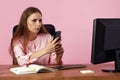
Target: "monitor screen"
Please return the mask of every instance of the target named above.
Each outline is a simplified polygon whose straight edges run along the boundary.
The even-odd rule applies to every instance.
[[[94,19],[93,24],[93,30],[92,45],[91,60],[91,61],[93,64],[97,64],[109,62],[114,61],[114,65],[115,64],[113,71],[111,68],[111,70],[103,69],[103,71],[118,72],[120,71],[120,59],[119,61],[120,57],[120,19],[118,18],[96,18],[98,19]]]

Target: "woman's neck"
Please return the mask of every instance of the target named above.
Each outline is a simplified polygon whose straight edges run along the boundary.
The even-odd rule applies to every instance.
[[[28,37],[29,40],[31,41],[35,39],[36,39],[37,35],[38,34],[32,33],[30,33]]]

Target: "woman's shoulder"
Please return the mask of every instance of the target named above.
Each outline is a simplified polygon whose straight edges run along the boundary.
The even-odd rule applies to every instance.
[[[23,42],[23,38],[16,38],[18,39],[14,40],[13,45],[16,46],[17,45],[22,46]]]

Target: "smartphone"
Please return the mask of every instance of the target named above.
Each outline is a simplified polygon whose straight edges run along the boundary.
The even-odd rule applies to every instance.
[[[57,31],[54,37],[54,39],[58,37],[60,38],[56,41],[56,42],[60,40],[61,40],[61,31]]]

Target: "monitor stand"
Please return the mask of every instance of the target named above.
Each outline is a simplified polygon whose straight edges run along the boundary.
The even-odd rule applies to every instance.
[[[120,50],[115,50],[115,54],[114,67],[106,68],[102,69],[102,71],[107,72],[120,72]]]
[[[120,72],[120,70],[117,70],[113,67],[106,67],[108,68],[103,68],[102,71],[105,72]]]

